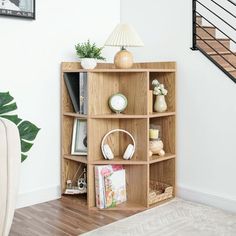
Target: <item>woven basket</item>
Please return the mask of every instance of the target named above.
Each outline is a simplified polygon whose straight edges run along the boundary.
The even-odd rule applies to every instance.
[[[173,195],[173,187],[169,185],[159,182],[152,180],[150,180],[150,185],[149,200],[149,204],[153,204],[167,199],[172,197]]]

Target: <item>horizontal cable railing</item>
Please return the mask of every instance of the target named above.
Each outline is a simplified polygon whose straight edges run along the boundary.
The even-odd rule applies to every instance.
[[[236,6],[236,2],[235,2],[231,0],[226,0],[229,2],[235,6]]]
[[[236,44],[236,41],[233,39],[219,28],[214,24],[210,21],[197,11],[195,12],[200,16],[215,28],[225,36],[230,39],[230,40]]]
[[[215,1],[213,0],[209,0],[219,7],[229,14],[235,18],[236,18],[236,16],[231,12]]]
[[[235,28],[229,23],[221,17],[206,6],[197,0],[196,0],[197,4],[198,2],[199,4],[210,12],[223,22],[235,31],[236,31],[236,28]]]
[[[210,10],[210,6],[202,4],[201,0],[193,0],[193,8],[192,12],[193,24],[192,23],[193,31],[193,42],[192,50],[198,50],[201,52],[219,68],[226,74],[236,83],[236,77],[230,72],[236,72],[236,66],[232,60],[231,62],[231,58],[236,58],[236,52],[232,51],[228,42],[233,42],[236,46],[236,41],[233,37],[228,35],[228,30],[222,28],[223,26],[235,31],[236,33],[236,28],[229,23],[224,17],[228,15],[231,17],[236,18],[235,13],[231,12],[232,8],[227,9],[214,0],[208,0],[208,2],[213,4],[217,7]],[[213,33],[205,27],[201,23],[197,21],[197,17],[201,17],[201,19],[205,20],[209,24],[210,24],[213,29],[217,30],[227,38],[224,39],[220,39],[215,36],[215,33]],[[217,24],[212,22],[212,20],[209,20],[209,16],[215,17],[220,20]],[[225,2],[229,2],[231,4],[235,7],[236,3],[232,0],[225,0]],[[213,56],[218,56],[222,63],[221,63]],[[219,28],[217,25],[219,22],[223,22]],[[210,12],[208,16],[205,16],[206,12]],[[212,10],[217,8],[217,13]],[[223,15],[219,14],[220,9]],[[230,54],[230,59],[226,56]],[[223,40],[227,42],[226,46]],[[203,10],[204,14],[200,12]],[[215,43],[213,45],[211,41]],[[198,43],[202,42],[202,44]]]

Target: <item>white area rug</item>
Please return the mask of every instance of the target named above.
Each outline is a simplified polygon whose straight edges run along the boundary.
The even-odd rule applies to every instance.
[[[137,214],[127,218],[105,226],[93,231],[83,234],[83,236],[91,236],[95,235],[110,236],[119,236],[123,235],[132,236],[146,235],[150,236],[154,235],[161,236],[230,236],[236,236],[236,215],[214,208],[199,204],[186,201],[179,199],[175,199],[168,203]]]

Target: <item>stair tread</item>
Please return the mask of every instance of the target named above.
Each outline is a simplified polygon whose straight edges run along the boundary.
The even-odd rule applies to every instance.
[[[211,26],[195,26],[198,28],[202,28],[213,29],[217,29],[215,27]]]
[[[231,54],[236,56],[236,52],[232,53],[228,51],[223,52],[225,51],[223,51],[219,51],[221,52],[217,52],[221,55],[231,55]],[[215,52],[209,52],[208,55],[214,56],[217,55],[215,56],[219,55]]]
[[[211,38],[200,37],[202,38],[200,39],[197,35],[197,40],[202,40],[203,39],[209,41],[230,41],[230,39],[220,38],[215,38],[217,39]]]

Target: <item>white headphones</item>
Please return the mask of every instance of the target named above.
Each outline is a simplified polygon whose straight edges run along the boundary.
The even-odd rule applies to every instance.
[[[132,157],[135,151],[135,145],[136,147],[135,141],[133,137],[128,131],[121,129],[116,129],[109,131],[103,138],[101,144],[101,150],[103,155],[105,159],[109,160],[114,159],[114,155],[111,149],[108,144],[104,144],[105,141],[108,136],[113,133],[118,132],[122,132],[127,134],[132,140],[133,144],[129,144],[126,149],[123,155],[123,159],[128,160],[130,160]]]

